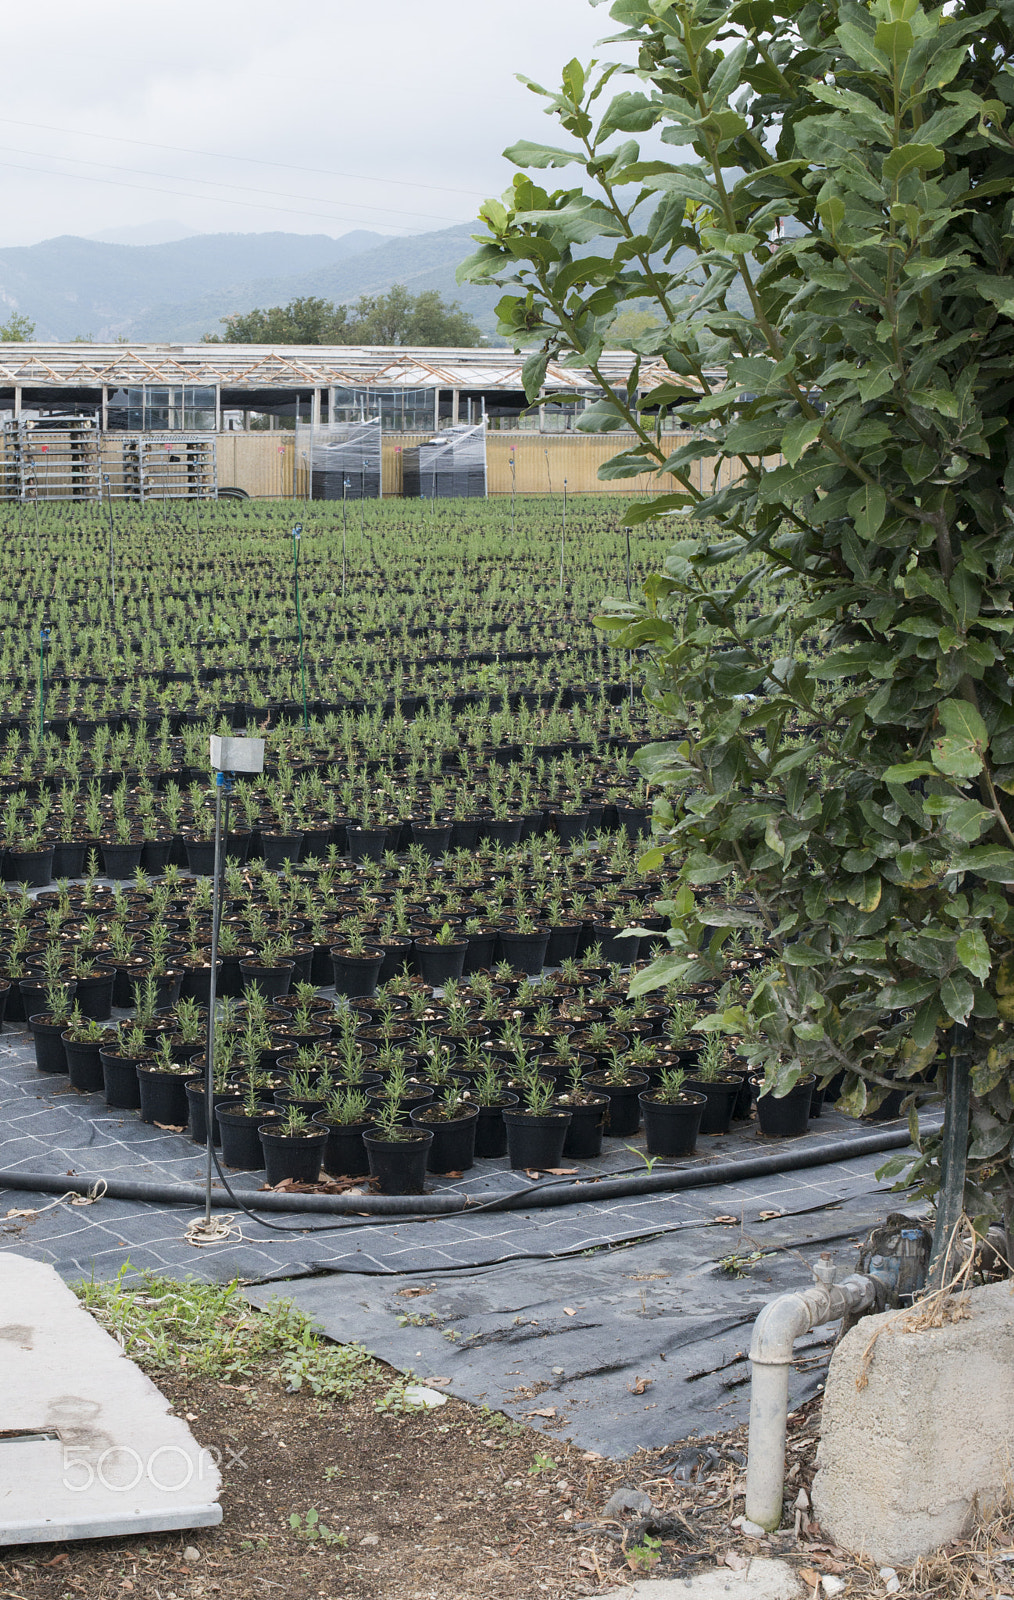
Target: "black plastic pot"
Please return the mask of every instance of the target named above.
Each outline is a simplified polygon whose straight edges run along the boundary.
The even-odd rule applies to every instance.
[[[220,955],[221,964],[216,985],[216,997],[221,998],[237,998],[242,995],[244,986],[241,970],[241,962],[244,958],[238,953]]]
[[[55,987],[70,1001],[76,997],[77,984],[75,979],[62,979],[52,986],[48,985],[45,980],[37,977],[26,977],[18,980],[17,986],[23,1009],[21,1019],[27,1021],[31,1016],[45,1013],[48,1001],[48,987]],[[13,1012],[8,1005],[8,1016],[12,1018]]]
[[[324,1098],[320,1096],[303,1098],[296,1097],[291,1094],[288,1088],[282,1088],[274,1090],[273,1101],[274,1105],[283,1111],[292,1106],[310,1118],[323,1109],[326,1102]],[[282,1061],[277,1064],[280,1070],[285,1070]]]
[[[564,1144],[571,1119],[571,1111],[560,1111],[539,1115],[517,1108],[509,1108],[502,1113],[507,1135],[507,1151],[511,1169],[549,1169],[558,1167],[561,1163]]]
[[[111,879],[121,881],[131,877],[140,865],[143,847],[143,842],[125,844],[100,842],[104,874]]]
[[[496,929],[490,928],[467,936],[467,949],[462,971],[466,976],[492,967],[498,936]]]
[[[689,1077],[685,1085],[687,1089],[705,1096],[706,1104],[699,1130],[703,1135],[723,1135],[729,1133],[732,1119],[742,1088],[741,1078],[707,1081]]]
[[[214,870],[214,862],[215,848],[213,840],[184,839],[187,870],[196,876],[211,876]]]
[[[411,823],[411,843],[420,846],[431,859],[440,859],[449,849],[453,825],[429,825],[418,823]]]
[[[513,845],[519,843],[523,821],[521,817],[501,819],[486,818],[481,827],[481,837],[492,843],[504,845]]]
[[[368,996],[375,993],[380,969],[384,959],[384,952],[371,948],[365,955],[355,956],[340,948],[335,947],[331,951],[334,986],[337,994],[347,997]]]
[[[8,1004],[11,995],[12,987],[11,981],[7,979],[0,979],[0,1031],[2,1031]]]
[[[326,1129],[327,1135],[323,1161],[325,1172],[335,1176],[359,1177],[367,1175],[370,1169],[363,1134],[374,1125],[372,1120],[355,1123],[336,1124],[328,1121],[325,1113],[317,1112],[313,1118],[314,1123]]]
[[[500,929],[498,938],[500,958],[509,962],[513,969],[534,976],[540,974],[544,966],[549,937],[549,929],[544,929],[533,934],[526,934],[506,929]]]
[[[189,1123],[189,1106],[186,1092],[187,1078],[180,1074],[169,1073],[157,1068],[141,1066],[136,1069],[139,1091],[141,1121],[148,1123],[158,1123],[183,1129]]]
[[[25,851],[8,850],[5,859],[4,876],[7,881],[24,884],[30,887],[43,887],[53,880],[53,862],[54,846],[50,845],[42,849]]]
[[[290,960],[282,960],[275,965],[267,966],[255,960],[241,960],[239,964],[244,990],[256,989],[269,999],[288,994],[293,978],[294,962]]]
[[[469,947],[467,939],[447,945],[440,945],[416,938],[413,947],[416,968],[424,983],[436,988],[442,988],[449,979],[457,979],[462,976],[465,959]]]
[[[422,1088],[413,1089],[399,1099],[398,1106],[399,1112],[408,1113],[432,1101],[434,1094],[433,1086],[427,1086]],[[379,1089],[372,1089],[369,1093],[369,1103],[371,1111],[375,1113],[383,1109],[387,1102]]]
[[[787,1094],[777,1098],[771,1094],[758,1095],[756,1103],[760,1131],[767,1137],[782,1138],[799,1137],[807,1132],[812,1089],[816,1079],[814,1074],[802,1076]]]
[[[261,841],[265,865],[273,870],[279,870],[287,859],[294,864],[298,863],[303,843],[303,833],[300,831],[293,834],[278,834],[262,833]]]
[[[550,927],[549,936],[545,957],[545,966],[558,966],[565,960],[576,958],[579,938],[582,930],[582,923],[576,921],[572,923],[564,923]]]
[[[409,1138],[393,1141],[384,1138],[373,1132],[363,1133],[363,1141],[367,1152],[370,1176],[374,1179],[380,1194],[420,1194],[424,1192],[428,1157],[434,1134],[426,1129],[413,1128]]]
[[[462,1172],[474,1166],[476,1129],[478,1115],[476,1107],[469,1107],[465,1115],[449,1120],[428,1120],[427,1115],[428,1107],[424,1106],[410,1113],[410,1121],[415,1125],[431,1132],[433,1136],[427,1159],[427,1169],[434,1173]]]
[[[349,856],[352,861],[372,860],[381,861],[387,848],[389,830],[385,827],[363,828],[347,826],[347,847]]]
[[[54,846],[52,869],[54,879],[83,877],[88,847],[83,843],[67,841],[58,841]]]
[[[81,1092],[88,1093],[100,1091],[104,1086],[103,1070],[99,1056],[100,1042],[96,1040],[88,1041],[75,1041],[69,1038],[67,1029],[62,1035],[65,1050],[66,1068],[71,1085]]]
[[[577,1104],[570,1107],[571,1120],[563,1146],[563,1156],[567,1158],[586,1159],[593,1158],[601,1154],[607,1109],[610,1101],[603,1094],[596,1104]]]
[[[880,1104],[874,1111],[865,1112],[861,1118],[865,1121],[879,1121],[890,1120],[900,1117],[902,1110],[902,1103],[906,1095],[911,1092],[913,1085],[888,1090]]]
[[[292,1136],[281,1133],[271,1123],[264,1123],[259,1130],[263,1151],[267,1185],[273,1186],[287,1179],[298,1183],[315,1184],[319,1181],[324,1152],[327,1141],[327,1130],[319,1128]]]
[[[77,978],[76,1004],[85,1018],[98,1021],[106,1021],[112,1014],[114,980],[116,975],[113,968],[98,968],[93,975]]]
[[[647,1154],[656,1156],[677,1157],[693,1155],[707,1101],[704,1095],[695,1091],[684,1091],[684,1100],[670,1104],[654,1099],[651,1091],[643,1092],[639,1098],[644,1119]]]
[[[630,1137],[637,1134],[640,1124],[640,1109],[639,1094],[647,1087],[648,1081],[647,1075],[639,1072],[630,1072],[630,1082],[623,1084],[612,1084],[607,1081],[604,1073],[599,1072],[583,1075],[582,1083],[608,1098],[609,1103],[605,1127],[606,1133],[612,1137]]]
[[[264,1154],[259,1130],[272,1115],[272,1107],[260,1106],[257,1116],[251,1117],[244,1112],[242,1099],[234,1099],[228,1102],[224,1101],[216,1107],[216,1118],[223,1165],[238,1170],[260,1171],[264,1165]]]
[[[171,850],[172,840],[164,839],[146,840],[142,846],[140,864],[143,871],[150,876],[159,876],[163,875],[167,867]]]
[[[385,953],[377,979],[378,984],[384,984],[399,974],[407,963],[410,972],[416,972],[416,967],[413,938],[406,936],[380,940],[378,946]],[[333,972],[330,951],[328,951],[327,975],[320,980],[321,986],[333,982]]]
[[[206,1098],[203,1079],[185,1079],[188,1110],[188,1128],[190,1139],[203,1146],[207,1144],[207,1129],[205,1109]],[[213,1144],[218,1145],[220,1141],[218,1114],[221,1108],[239,1103],[239,1097],[235,1089],[215,1091],[213,1103]]]
[[[196,967],[183,965],[180,989],[181,997],[196,999],[201,1005],[208,1006],[210,998],[210,983],[211,969],[210,962],[207,966]],[[221,972],[221,960],[217,965]]]
[[[64,1042],[62,1036],[66,1028],[66,1022],[45,1022],[43,1013],[29,1017],[29,1027],[33,1037],[37,1069],[43,1072],[54,1074],[66,1074],[68,1070]]]
[[[104,1050],[100,1050],[106,1105],[116,1109],[140,1109],[140,1094],[137,1072],[137,1061],[133,1058],[110,1054]]]
[[[502,1158],[507,1152],[507,1130],[504,1118],[504,1111],[518,1105],[518,1095],[505,1093],[498,1105],[479,1105],[476,1125],[475,1156],[482,1159]]]

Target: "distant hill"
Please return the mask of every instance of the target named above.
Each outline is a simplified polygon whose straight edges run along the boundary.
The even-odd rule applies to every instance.
[[[137,339],[192,338],[216,329],[214,319],[183,335],[176,334],[168,308],[207,297],[230,312],[234,297],[231,286],[266,280],[288,281],[341,263],[386,241],[376,233],[358,229],[339,238],[288,233],[204,234],[166,243],[146,245],[111,243],[64,235],[34,245],[0,249],[0,317],[13,310],[27,314],[35,323],[37,340],[69,340],[81,335],[104,341],[122,335]],[[165,307],[165,314],[153,317],[154,307]],[[142,323],[154,331],[141,333]],[[255,301],[235,308],[249,309]]]
[[[491,336],[497,323],[493,310],[502,290],[455,283],[456,265],[474,248],[470,236],[480,228],[474,221],[435,232],[403,238],[386,239],[326,263],[306,259],[298,273],[283,272],[270,276],[255,276],[248,272],[241,281],[185,300],[182,296],[154,305],[126,320],[115,330],[134,340],[188,342],[199,340],[205,333],[222,333],[221,318],[236,313],[285,304],[297,297],[316,295],[343,304],[361,296],[388,290],[395,283],[404,284],[414,295],[424,290],[437,290],[446,300],[459,302]]]
[[[169,243],[193,237],[207,230],[196,229],[171,219],[159,219],[150,222],[110,228],[85,237],[96,242],[141,246]]]

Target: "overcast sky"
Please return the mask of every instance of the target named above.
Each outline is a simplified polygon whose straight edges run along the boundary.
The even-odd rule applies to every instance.
[[[283,230],[338,235],[363,227],[389,234],[423,232],[471,219],[481,199],[506,187],[512,171],[499,152],[519,137],[558,139],[537,98],[515,80],[517,71],[553,87],[567,59],[592,55],[597,40],[614,29],[606,7],[584,0],[381,0],[305,0],[289,7],[272,0],[180,0],[162,7],[132,0],[51,0],[43,9],[12,5],[4,16],[5,93],[0,108],[0,162],[3,172],[0,245],[28,244],[64,233],[85,235],[170,220],[190,232]]]

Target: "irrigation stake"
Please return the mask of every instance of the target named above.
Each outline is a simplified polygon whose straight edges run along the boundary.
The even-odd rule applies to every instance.
[[[516,465],[515,448],[513,445],[510,450],[511,498],[511,535],[513,540],[515,529],[515,509],[516,487]]]
[[[38,485],[35,470],[31,468],[28,480],[33,490],[33,501],[37,573],[41,565],[41,553],[38,508]]]
[[[51,633],[50,626],[41,626],[39,638],[40,651],[39,680],[39,729],[40,739],[44,738],[45,720],[45,656]]]
[[[351,481],[343,472],[343,486],[342,501],[343,523],[342,556],[342,595],[345,596],[346,592],[347,557],[347,490],[351,485]]]
[[[229,798],[233,781],[233,773],[220,771],[216,775],[215,826],[211,947],[211,965],[209,983],[209,1008],[206,1038],[205,1103],[206,1137],[205,1168],[205,1226],[210,1227],[213,1166],[215,1019],[217,1002],[217,966],[221,902],[222,858],[223,854],[222,803],[223,791],[226,797],[226,831],[228,827]]]
[[[302,626],[298,569],[299,561],[299,551],[302,529],[302,524],[296,523],[292,529],[295,600],[300,660],[304,727],[309,728],[303,630]]]
[[[115,571],[114,548],[114,521],[110,481],[109,474],[104,474],[103,479],[106,495],[109,520],[109,567],[112,605],[115,609]]]
[[[211,1196],[214,1161],[213,1149],[215,1030],[217,999],[217,966],[222,895],[223,859],[225,852],[223,844],[222,796],[225,795],[225,834],[227,838],[231,794],[237,770],[249,774],[263,772],[264,738],[236,738],[211,735],[210,740],[210,764],[216,775],[216,788],[211,949],[205,1078],[206,1149],[205,1154],[205,1229],[211,1226]]]
[[[626,596],[629,602],[631,598],[631,553],[630,530],[628,525],[625,530],[626,548],[626,569],[625,574]],[[629,705],[633,707],[634,699],[632,668],[632,652],[628,650]]]
[[[560,551],[560,573],[559,586],[562,592],[564,585],[564,555],[567,505],[567,478],[563,479],[563,498]]]
[[[926,1285],[933,1291],[943,1288],[948,1253],[954,1232],[964,1213],[970,1103],[970,1052],[972,1033],[970,1023],[953,1024],[950,1035],[950,1058],[947,1071],[940,1187],[936,1199],[936,1219]]]

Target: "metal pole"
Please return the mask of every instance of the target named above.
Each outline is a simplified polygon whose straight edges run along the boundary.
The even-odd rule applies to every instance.
[[[625,574],[626,596],[629,602],[631,598],[631,554],[630,531],[628,526],[625,531],[626,539],[626,570]],[[629,680],[628,689],[629,704],[633,707],[634,699],[632,668],[632,652],[628,652],[628,676]]]
[[[303,631],[302,627],[298,571],[299,551],[302,528],[302,524],[297,524],[292,528],[295,598],[300,662],[304,720],[304,727],[308,728],[308,710]]]
[[[516,485],[516,461],[514,447],[511,447],[510,461],[511,483],[511,534],[513,540],[515,529],[515,507]]]
[[[345,596],[346,590],[347,548],[347,490],[350,485],[350,481],[343,470],[343,489],[342,500],[343,522],[342,557],[342,595]]]
[[[964,1193],[966,1176],[970,1099],[972,1029],[970,1023],[954,1024],[950,1037],[950,1058],[947,1075],[941,1168],[941,1182],[937,1197],[935,1225],[927,1281],[930,1290],[941,1289],[948,1250],[964,1209]]]
[[[30,480],[33,491],[33,502],[37,571],[41,568],[41,554],[38,503],[38,488],[37,477],[33,468]]]
[[[40,632],[39,698],[40,702],[39,723],[40,739],[44,737],[45,719],[45,654],[51,631],[48,626],[41,626]]]
[[[559,586],[562,591],[564,587],[564,554],[567,504],[567,478],[563,479],[563,499],[560,554],[560,575]]]
[[[109,519],[109,566],[112,604],[115,609],[115,569],[114,546],[114,523],[110,479],[109,474],[104,474],[103,480],[105,486]]]
[[[232,773],[217,772],[216,777],[215,832],[211,950],[205,1080],[206,1152],[205,1192],[205,1226],[211,1226],[211,1193],[214,1162],[213,1145],[215,1030],[215,1020],[217,997],[217,968],[221,898],[221,885],[223,858],[222,819],[222,795],[231,793]]]

